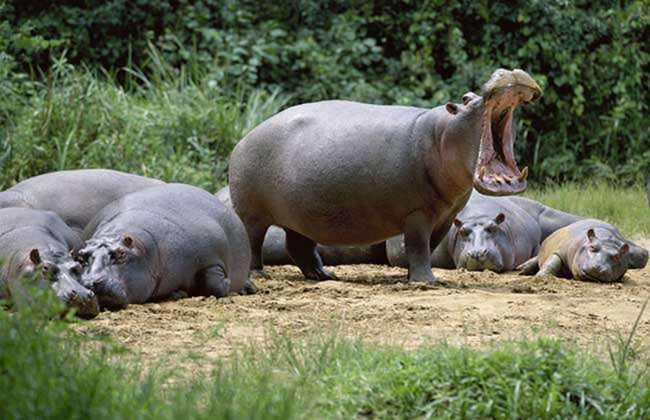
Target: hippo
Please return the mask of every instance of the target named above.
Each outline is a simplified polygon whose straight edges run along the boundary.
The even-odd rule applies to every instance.
[[[450,269],[463,268],[472,271],[488,270],[496,272],[511,271],[537,254],[541,242],[553,232],[584,218],[551,208],[533,200],[521,197],[491,197],[474,191],[465,207],[456,217],[446,236],[431,255],[431,263],[433,267]],[[404,247],[404,240],[401,235],[386,241],[387,257],[391,265],[405,267],[407,263]]]
[[[27,179],[0,193],[0,208],[13,207],[21,207],[52,211],[61,217],[65,223],[80,235],[93,217],[103,208],[110,203],[126,194],[155,186],[164,185],[163,181],[106,169],[88,169],[86,170],[71,170],[55,172],[41,175]]]
[[[462,104],[449,103],[432,109],[398,106],[380,106],[347,101],[327,101],[298,105],[282,111],[254,128],[232,151],[229,168],[229,179],[233,206],[243,221],[250,239],[252,252],[252,270],[263,270],[263,245],[266,232],[272,224],[285,229],[287,251],[307,279],[323,280],[335,278],[324,267],[315,245],[362,245],[379,243],[399,234],[405,234],[406,252],[409,263],[408,280],[433,283],[435,279],[430,267],[430,249],[438,244],[448,230],[454,217],[467,202],[473,186],[483,193],[494,195],[516,194],[525,190],[528,168],[519,171],[513,153],[514,133],[513,112],[518,105],[534,100],[541,95],[541,89],[527,73],[518,69],[511,71],[500,69],[495,72],[484,86],[481,96],[469,92],[463,96]]]
[[[386,255],[385,242],[363,246],[331,246],[317,245],[317,251],[321,258],[324,265],[331,266],[355,264],[373,264],[382,265],[389,264]],[[271,226],[268,230],[265,237],[263,245],[263,259],[266,265],[287,265],[294,264],[286,249],[286,235],[284,230],[276,226]],[[227,185],[215,194],[218,199],[228,206],[232,206],[229,188]]]
[[[79,236],[73,231],[53,212],[21,208],[0,208],[0,261],[4,262],[0,270],[0,298],[5,298],[22,292],[21,280],[35,276],[40,285],[49,284],[62,302],[69,308],[75,308],[78,316],[84,318],[94,318],[99,312],[98,301],[93,292],[84,287],[79,283],[82,267],[73,257],[73,251],[82,244]]]
[[[244,226],[234,211],[223,204],[211,194],[199,188],[181,184],[168,184],[128,194],[105,207],[90,221],[83,234],[84,243],[78,254],[85,266],[81,283],[94,291],[102,308],[113,310],[124,308],[130,303],[142,303],[165,298],[179,291],[192,295],[212,295],[220,298],[231,292],[254,292],[254,284],[248,280],[250,261],[250,247]]]
[[[593,219],[585,219],[572,224],[561,229],[552,234],[542,243],[538,256],[530,259],[519,267],[520,274],[529,275],[537,273],[537,276],[552,275],[567,278],[572,278],[585,281],[604,282],[618,282],[629,268],[643,268],[648,262],[648,251],[623,237],[615,227],[608,223]]]

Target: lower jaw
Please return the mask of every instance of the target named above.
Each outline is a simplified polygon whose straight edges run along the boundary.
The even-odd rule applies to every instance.
[[[527,170],[524,169],[525,174],[515,174],[515,172],[500,162],[496,164],[491,162],[486,165],[480,165],[473,177],[473,185],[476,190],[487,195],[500,196],[518,194],[526,190],[527,186],[527,179],[526,181]]]

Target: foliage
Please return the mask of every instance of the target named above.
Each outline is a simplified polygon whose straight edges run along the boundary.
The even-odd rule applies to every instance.
[[[211,375],[151,368],[145,374],[133,361],[133,355],[109,341],[93,339],[76,334],[65,326],[74,320],[50,320],[60,309],[53,300],[35,298],[35,303],[11,313],[0,308],[0,417],[13,419],[50,418],[80,419],[263,418],[273,419],[378,417],[395,418],[433,417],[548,418],[647,418],[650,413],[650,379],[641,362],[630,355],[629,342],[612,350],[613,367],[605,364],[566,344],[552,340],[506,343],[484,350],[461,349],[444,344],[426,345],[412,351],[388,347],[374,347],[326,336],[297,341],[275,335],[267,345],[241,348],[239,352],[213,366]]]
[[[129,2],[122,0],[66,0],[44,4],[31,0],[11,1],[5,6],[0,14],[0,50],[11,56],[34,75],[52,65],[51,52],[66,48],[70,63],[106,68],[128,89],[132,80],[125,68],[147,68],[154,59],[147,53],[149,44],[154,44],[177,74],[182,67],[192,72],[199,68],[211,82],[228,89],[231,85],[280,90],[292,95],[292,103],[334,98],[344,98],[380,103],[431,106],[458,99],[467,89],[477,89],[494,69],[520,67],[531,73],[546,89],[540,103],[522,111],[518,125],[517,155],[538,180],[616,179],[638,181],[650,171],[650,141],[647,128],[648,98],[648,42],[650,35],[650,6],[644,1],[522,0],[510,3],[465,0],[460,2],[396,0],[359,1],[307,0],[288,2],[261,2],[249,0],[140,0]]]

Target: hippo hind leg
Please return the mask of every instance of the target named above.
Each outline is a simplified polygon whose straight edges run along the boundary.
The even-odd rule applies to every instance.
[[[264,267],[263,258],[263,246],[265,237],[270,225],[268,224],[245,222],[245,226],[247,231],[251,248],[251,275],[255,277],[271,278],[263,269]]]
[[[226,296],[230,290],[230,281],[227,277],[225,271],[222,266],[217,265],[203,269],[198,272],[195,278],[196,282],[196,294],[200,295],[222,297]]]
[[[316,250],[317,244],[312,240],[296,232],[289,229],[285,229],[286,235],[286,249],[289,255],[294,262],[300,269],[306,278],[319,281],[326,280],[335,279],[335,276],[324,268],[321,258]]]

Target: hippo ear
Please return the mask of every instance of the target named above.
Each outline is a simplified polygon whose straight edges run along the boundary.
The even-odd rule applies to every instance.
[[[38,249],[32,249],[30,252],[29,257],[31,262],[35,265],[41,264],[42,260],[40,256],[40,253]]]
[[[131,236],[127,235],[125,235],[122,240],[123,245],[127,247],[127,248],[131,248],[133,245],[133,239]]]
[[[505,220],[505,215],[502,213],[500,213],[495,217],[494,222],[498,225],[504,222]]]
[[[458,228],[460,228],[463,224],[463,222],[457,218],[456,217],[453,221],[453,224]]]
[[[596,237],[595,233],[593,229],[589,229],[587,232],[587,236],[590,242],[594,240]]]
[[[455,115],[459,112],[459,110],[458,105],[455,104],[451,102],[448,102],[445,106],[446,109],[450,114]]]

